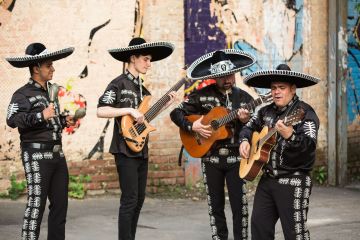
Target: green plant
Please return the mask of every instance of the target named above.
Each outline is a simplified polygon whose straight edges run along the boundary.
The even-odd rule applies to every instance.
[[[70,175],[69,178],[69,188],[68,195],[73,198],[82,199],[84,198],[86,192],[84,187],[84,183],[89,182],[91,181],[91,177],[88,175],[80,175],[76,176]]]
[[[26,187],[26,181],[20,181],[18,182],[15,175],[11,175],[10,179],[11,183],[10,187],[8,189],[8,197],[13,200],[15,200],[20,197],[20,196],[24,191]]]
[[[313,177],[317,183],[319,183],[321,185],[325,183],[327,179],[327,170],[325,166],[320,166],[316,167],[313,171]]]

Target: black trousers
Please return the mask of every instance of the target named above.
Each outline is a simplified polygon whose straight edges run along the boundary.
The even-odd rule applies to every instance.
[[[306,175],[294,175],[277,179],[271,178],[265,175],[263,175],[257,187],[254,199],[254,203],[251,221],[251,232],[253,240],[274,240],[276,222],[280,219],[284,236],[286,240],[306,240],[310,239],[309,231],[306,226],[307,217],[309,202],[309,197],[311,193],[312,183],[310,177]]]
[[[120,187],[121,191],[121,195],[119,212],[118,221],[118,240],[131,240],[135,239],[136,230],[140,212],[144,202],[148,169],[148,160],[141,158],[131,158],[126,156],[122,154],[116,154],[115,158],[117,169],[119,176]]]
[[[248,205],[247,201],[245,183],[239,176],[239,162],[231,163],[227,163],[226,159],[220,159],[216,163],[203,160],[202,161],[202,167],[205,187],[206,187],[209,210],[211,231],[212,231],[212,240],[228,240],[228,231],[224,209],[225,205],[225,196],[224,187],[226,182],[232,212],[233,228],[234,240],[238,240],[247,239],[248,233]]]
[[[25,211],[22,232],[22,239],[27,240],[35,240],[39,238],[40,232],[40,227],[47,200],[48,197],[50,202],[49,208],[48,225],[48,240],[65,240],[65,227],[68,203],[68,183],[69,181],[67,163],[62,150],[55,152],[48,150],[43,150],[27,148],[22,148],[22,160],[25,172],[25,176],[27,181],[28,199]]]

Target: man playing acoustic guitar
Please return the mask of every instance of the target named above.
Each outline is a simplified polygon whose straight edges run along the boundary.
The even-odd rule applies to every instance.
[[[213,108],[221,106],[230,111],[239,108],[238,117],[229,123],[227,127],[235,134],[231,134],[229,138],[216,141],[212,147],[202,158],[202,166],[204,182],[207,190],[211,230],[212,230],[212,239],[221,240],[228,239],[228,230],[224,211],[225,199],[224,185],[226,180],[231,207],[233,215],[233,231],[235,240],[247,239],[247,230],[248,212],[243,180],[239,178],[238,173],[240,159],[238,149],[239,145],[239,141],[238,133],[250,117],[249,111],[241,108],[242,104],[247,104],[253,99],[248,93],[234,86],[235,82],[235,73],[240,71],[245,68],[251,66],[255,61],[251,55],[235,49],[224,49],[226,50],[212,52],[204,55],[194,62],[188,69],[187,77],[194,80],[203,79],[215,79],[216,83],[201,89],[190,94],[188,98],[175,109],[170,114],[172,121],[183,130],[204,139],[210,138],[215,127],[202,122],[204,116],[193,122],[189,121],[186,117],[194,114],[207,115]]]
[[[128,47],[109,50],[109,53],[117,60],[128,63],[128,66],[125,72],[113,80],[107,87],[103,95],[99,98],[97,116],[104,118],[117,118],[114,122],[114,128],[110,151],[115,157],[121,191],[121,196],[118,223],[118,240],[131,240],[135,239],[137,224],[141,209],[145,198],[145,193],[148,168],[148,156],[147,137],[145,140],[145,146],[138,152],[132,151],[127,145],[128,139],[121,135],[120,127],[121,117],[128,115],[132,116],[135,122],[141,124],[146,120],[144,115],[138,109],[144,97],[150,95],[149,91],[142,85],[142,80],[138,74],[145,74],[150,67],[152,62],[166,58],[172,53],[174,48],[172,44],[165,42],[160,42],[146,43],[144,39],[140,38],[133,38],[130,42]],[[173,90],[169,95],[169,99],[162,109],[163,110],[169,106],[174,101],[175,93]]]
[[[259,150],[262,158],[266,158],[263,169],[263,174],[257,187],[251,220],[251,234],[253,240],[269,240],[274,238],[276,222],[280,219],[285,239],[289,240],[304,239],[310,239],[309,231],[306,226],[308,207],[312,185],[309,173],[314,165],[319,122],[317,115],[311,106],[300,100],[296,94],[296,88],[302,88],[316,84],[320,80],[302,73],[294,72],[285,64],[280,64],[274,71],[261,71],[248,75],[243,82],[249,86],[261,88],[270,88],[273,99],[273,103],[262,108],[258,111],[240,132],[241,143],[239,151],[242,157],[241,164],[252,158],[253,150],[260,144],[253,144],[250,151],[250,144],[252,133],[266,127],[276,130],[274,136],[274,142],[268,152]],[[302,117],[299,121],[292,124],[283,124],[301,109]]]

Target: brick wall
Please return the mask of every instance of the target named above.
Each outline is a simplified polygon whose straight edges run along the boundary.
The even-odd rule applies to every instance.
[[[143,30],[140,34],[148,41],[170,41],[177,46],[171,57],[159,62],[155,62],[149,72],[145,77],[145,85],[150,89],[154,100],[158,99],[173,85],[181,78],[181,68],[183,64],[183,33],[183,17],[181,1],[174,1],[112,0],[103,2],[82,0],[76,1],[55,1],[49,2],[38,0],[16,1],[15,7],[10,12],[0,4],[0,72],[0,82],[2,89],[2,93],[0,97],[0,116],[6,116],[6,110],[13,92],[18,88],[25,84],[29,76],[28,69],[16,69],[12,67],[5,61],[5,57],[23,54],[26,47],[29,43],[36,41],[43,42],[51,51],[70,46],[75,46],[75,51],[70,57],[54,63],[55,72],[53,81],[61,85],[72,84],[72,91],[83,95],[87,101],[87,116],[82,122],[80,128],[72,135],[63,134],[63,146],[69,165],[70,174],[87,173],[92,177],[92,182],[86,186],[91,190],[106,190],[118,187],[115,178],[116,172],[112,161],[108,158],[103,162],[95,160],[83,160],[98,141],[107,119],[97,119],[96,114],[96,107],[98,98],[105,89],[107,84],[122,72],[122,63],[114,59],[107,53],[107,49],[127,46],[133,34],[137,2],[141,3],[143,18]],[[181,168],[176,167],[177,158],[180,147],[175,127],[169,119],[169,109],[152,122],[158,129],[151,137],[154,144],[151,147],[150,169],[149,175],[156,180],[149,182],[152,191],[157,191],[158,187],[165,184],[183,183],[183,174]],[[9,187],[9,179],[12,174],[18,175],[18,179],[23,179],[23,171],[20,158],[19,137],[16,129],[11,129],[6,126],[5,117],[0,117],[0,124],[0,140],[0,192]],[[106,134],[104,150],[108,151],[111,139],[113,122],[111,122]],[[90,32],[110,20],[108,24],[100,29],[89,39]],[[78,76],[86,66],[89,74],[81,80]],[[179,102],[182,94],[180,89],[179,94]]]
[[[107,49],[126,46],[133,35],[135,10],[139,1],[142,8],[141,35],[148,41],[170,41],[176,45],[174,53],[167,59],[154,63],[145,78],[145,84],[151,92],[154,100],[158,99],[182,77],[181,69],[184,64],[184,1],[136,0],[124,0],[94,1],[81,0],[75,1],[66,0],[60,1],[25,0],[16,2],[14,9],[9,11],[0,5],[0,81],[2,92],[0,96],[0,116],[5,116],[7,106],[14,91],[25,83],[28,77],[28,69],[14,69],[3,58],[21,54],[30,42],[39,41],[45,43],[51,51],[73,45],[76,50],[72,55],[64,60],[55,62],[56,71],[53,80],[63,86],[70,82],[73,86],[72,90],[85,96],[88,103],[87,115],[78,131],[72,135],[64,135],[63,143],[71,174],[88,173],[93,179],[87,186],[88,190],[100,192],[118,188],[116,168],[110,155],[105,154],[105,160],[82,160],[91,150],[99,138],[106,121],[96,117],[97,100],[109,82],[122,72],[122,64],[114,59],[107,53]],[[300,91],[301,97],[315,108],[321,123],[319,134],[317,164],[321,165],[326,164],[327,152],[327,17],[327,0],[311,1],[295,1],[304,5],[301,20],[303,44],[302,48],[293,52],[292,47],[287,45],[286,39],[293,39],[289,33],[285,37],[273,36],[285,43],[276,45],[284,55],[282,60],[289,60],[300,70],[320,78],[323,81],[314,87]],[[264,16],[256,17],[248,12],[266,12],[271,18],[275,4],[281,4],[283,10],[289,15],[292,10],[284,9],[284,2],[280,0],[268,1],[255,1],[251,5],[247,0],[233,1],[227,3],[231,9],[235,9],[235,15],[239,13],[238,22],[228,21],[226,13],[222,15],[220,3],[211,1],[211,13],[221,21],[216,27],[223,30],[227,36],[226,42],[234,42],[239,39],[258,47],[259,56],[270,55],[270,61],[261,63],[267,66],[279,60],[272,57],[272,51],[267,52],[268,34],[274,34],[271,29],[266,30],[268,22]],[[151,123],[159,129],[150,135],[150,150],[148,190],[153,192],[160,191],[163,185],[184,184],[184,170],[176,165],[180,146],[178,130],[169,117],[170,107]],[[6,127],[5,118],[0,117],[0,130],[0,192],[8,187],[11,173],[23,179],[23,171],[19,155],[19,137],[17,131]],[[359,132],[355,125],[349,131],[349,157],[355,161],[348,162],[351,169],[359,170],[358,164],[359,134],[353,135],[355,131]],[[108,150],[112,134],[112,122],[105,136],[105,152]],[[108,24],[96,32],[90,42],[89,36],[91,31],[109,20]],[[84,67],[88,67],[88,75],[80,80],[78,76]],[[183,93],[180,89],[175,107],[182,99]],[[287,59],[292,52],[291,60]],[[291,28],[291,33],[297,29]],[[245,50],[255,50],[249,47]]]
[[[313,107],[319,117],[320,123],[320,128],[318,133],[317,154],[317,160],[316,165],[327,165],[327,127],[328,129],[327,112],[327,57],[328,59],[327,44],[327,24],[328,20],[326,14],[320,16],[318,13],[327,11],[328,6],[326,1],[320,0],[322,1],[304,1],[304,24],[306,25],[304,35],[303,58],[304,72],[317,77],[321,79],[320,83],[310,88],[306,88],[300,92],[302,99]]]

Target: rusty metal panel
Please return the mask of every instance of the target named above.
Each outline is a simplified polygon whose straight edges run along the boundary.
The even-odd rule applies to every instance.
[[[328,41],[328,126],[327,130],[328,142],[328,183],[331,185],[336,185],[336,138],[332,137],[336,135],[336,108],[330,107],[331,106],[336,106],[337,98],[336,89],[336,85],[337,47],[337,19],[329,16],[337,16],[337,7],[335,1],[329,1],[328,35],[329,40]]]
[[[347,134],[347,96],[346,89],[348,76],[347,59],[347,1],[338,0],[338,50],[337,67],[338,65],[337,74],[337,120],[338,118],[337,129],[337,183],[342,186],[346,184],[347,180],[347,147],[348,143]]]

